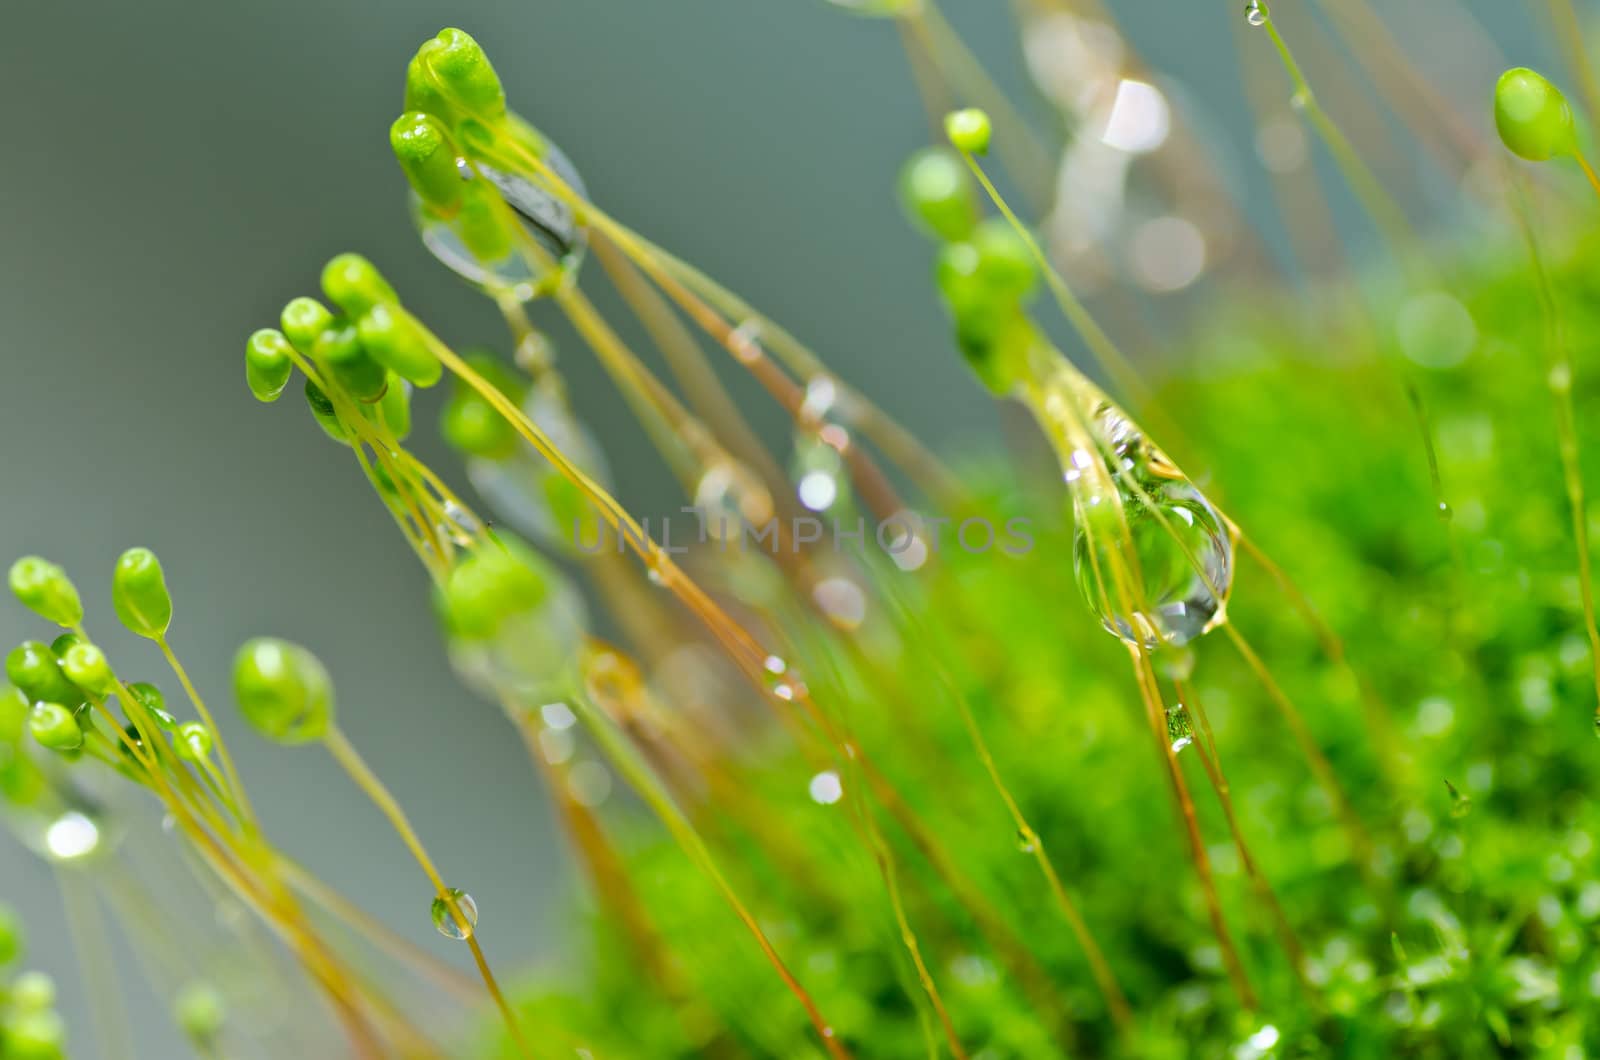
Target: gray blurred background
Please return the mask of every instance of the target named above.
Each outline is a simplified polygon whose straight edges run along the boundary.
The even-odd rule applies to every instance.
[[[560,949],[571,880],[541,793],[505,723],[452,681],[426,602],[426,579],[346,454],[323,439],[293,391],[278,407],[258,407],[242,384],[241,344],[292,296],[313,291],[323,260],[351,248],[377,260],[414,308],[452,343],[505,345],[497,312],[431,260],[411,231],[385,131],[400,107],[402,68],[420,40],[453,23],[485,42],[517,108],[566,148],[598,203],[729,283],[816,346],[835,368],[945,451],[995,444],[996,412],[954,356],[928,280],[929,250],[895,209],[892,180],[901,161],[930,135],[893,28],[812,0],[513,0],[449,5],[418,0],[277,0],[269,4],[11,2],[0,5],[0,159],[0,559],[38,551],[66,565],[86,595],[90,627],[131,674],[174,686],[152,649],[119,630],[108,603],[111,562],[126,545],[150,545],[164,558],[179,610],[172,640],[216,705],[267,828],[289,851],[406,935],[449,960],[467,959],[428,924],[428,888],[398,842],[318,748],[272,748],[232,721],[225,674],[234,646],[253,633],[284,633],[315,647],[336,677],[346,730],[404,801],[447,876],[479,901],[490,960],[510,970]],[[1235,39],[1242,3],[1131,0],[1113,6],[1151,67],[1186,84],[1243,209],[1280,262],[1286,246],[1240,84]],[[0,899],[22,911],[31,932],[31,964],[57,976],[78,1055],[95,1055],[53,871],[0,830]],[[676,510],[676,492],[591,360],[570,341],[560,347],[578,406],[607,444],[624,501],[643,513]],[[1051,122],[1031,91],[1004,0],[959,0],[946,5],[971,45],[1045,131]],[[1472,6],[1510,61],[1557,64],[1535,44],[1544,5],[1485,0]],[[155,994],[123,954],[139,1056],[182,1055]],[[1408,0],[1394,26],[1411,51],[1435,65],[1467,62],[1430,46],[1429,21],[1444,0]],[[457,463],[431,438],[436,396],[418,405],[422,454],[460,481]],[[18,606],[0,603],[0,646],[45,633]],[[1286,31],[1316,38],[1319,25],[1300,0],[1273,5]],[[777,412],[744,380],[734,392],[782,440]],[[149,817],[148,801],[110,785],[122,811]],[[1494,69],[1450,69],[1486,96]],[[1427,200],[1431,177],[1407,175],[1407,191]]]

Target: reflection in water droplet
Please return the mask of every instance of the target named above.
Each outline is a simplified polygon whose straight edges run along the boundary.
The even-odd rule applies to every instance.
[[[472,936],[478,922],[478,909],[473,897],[458,888],[447,888],[446,897],[434,897],[431,907],[431,915],[434,926],[445,937],[457,940],[465,940]]]
[[[483,530],[481,522],[466,508],[453,500],[446,500],[443,505],[443,515],[437,529],[459,547],[467,547],[471,545],[475,536]]]
[[[1180,703],[1167,709],[1166,716],[1167,731],[1171,749],[1174,754],[1180,752],[1193,742],[1193,731],[1192,720],[1186,707]]]
[[[1090,425],[1104,449],[1107,476],[1071,474],[1084,454],[1078,450],[1066,475],[1074,490],[1078,521],[1074,549],[1077,578],[1081,591],[1110,633],[1149,649],[1187,643],[1225,620],[1225,603],[1232,582],[1233,544],[1222,519],[1204,495],[1114,405],[1102,401]],[[1123,594],[1113,573],[1126,557],[1137,562],[1144,606],[1130,614],[1121,614]],[[1107,477],[1114,489],[1122,513],[1102,494]]]
[[[1268,17],[1268,11],[1265,4],[1258,0],[1249,0],[1245,8],[1245,15],[1247,23],[1253,27],[1260,27],[1266,24]]]
[[[48,853],[55,860],[65,862],[78,860],[93,854],[99,847],[101,839],[100,828],[93,819],[77,811],[68,811],[57,818],[49,825],[45,833],[45,846]]]
[[[811,799],[820,805],[833,805],[841,800],[843,793],[842,782],[837,772],[830,770],[819,773],[812,777],[807,788]]]
[[[1030,854],[1035,852],[1037,845],[1037,841],[1033,833],[1024,829],[1018,829],[1016,836],[1016,840],[1019,851]]]

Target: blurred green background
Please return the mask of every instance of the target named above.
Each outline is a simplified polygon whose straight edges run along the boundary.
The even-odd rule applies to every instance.
[[[504,345],[498,314],[429,258],[411,231],[385,131],[399,108],[402,66],[420,41],[447,23],[464,26],[490,49],[515,107],[565,147],[599,203],[728,283],[814,344],[835,368],[945,451],[997,444],[996,412],[953,355],[927,276],[929,251],[893,205],[893,174],[929,132],[893,28],[811,0],[541,0],[464,4],[292,0],[228,6],[155,0],[130,4],[6,4],[0,61],[6,143],[0,173],[0,454],[0,557],[38,551],[67,566],[86,594],[92,628],[134,675],[171,685],[152,649],[119,631],[108,606],[110,565],[122,547],[144,543],[164,557],[179,610],[173,641],[221,712],[261,815],[285,848],[408,936],[449,959],[466,960],[427,923],[428,888],[392,835],[319,750],[271,748],[231,721],[224,674],[235,645],[254,633],[288,634],[316,648],[335,674],[346,729],[400,795],[449,878],[479,901],[490,959],[510,969],[560,945],[565,859],[523,752],[497,714],[454,683],[427,606],[425,577],[348,460],[319,435],[297,397],[263,410],[242,386],[241,344],[290,297],[311,291],[326,257],[353,248],[377,260],[412,306],[452,343]],[[1279,256],[1285,246],[1239,79],[1234,26],[1242,4],[1138,1],[1113,5],[1149,65],[1186,86],[1243,210]],[[31,929],[32,964],[57,976],[77,1047],[90,1056],[92,1038],[50,868],[0,832],[0,899],[19,908]],[[581,410],[607,446],[624,501],[641,512],[675,512],[678,495],[590,358],[568,341],[561,357]],[[1053,127],[1029,89],[1011,14],[1003,0],[957,0],[948,15],[1043,131]],[[1396,17],[1395,31],[1426,67],[1489,91],[1479,54],[1441,52],[1428,20],[1447,3],[1420,0]],[[1540,4],[1471,4],[1510,62],[1556,62],[1536,46]],[[163,1008],[124,955],[140,1055],[178,1055]],[[786,434],[754,387],[733,378],[733,388],[775,441]],[[1284,0],[1274,10],[1287,32],[1319,33],[1310,5]],[[1408,201],[1447,209],[1453,192],[1406,173]],[[42,633],[27,614],[0,606],[0,643]],[[456,462],[422,430],[421,452],[454,475]]]

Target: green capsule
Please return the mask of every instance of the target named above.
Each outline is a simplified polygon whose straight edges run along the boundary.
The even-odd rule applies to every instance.
[[[465,30],[445,28],[419,48],[416,58],[420,74],[429,78],[437,92],[445,101],[483,121],[493,122],[505,117],[506,99],[502,84],[481,46]],[[424,93],[423,100],[431,98]]]
[[[29,698],[18,688],[10,684],[0,684],[0,747],[16,743],[23,731],[30,706]]]
[[[371,416],[380,417],[397,441],[402,441],[409,436],[412,428],[411,409],[411,384],[391,370],[387,375],[387,386],[383,397],[374,405],[366,407],[372,410]]]
[[[85,641],[71,646],[60,658],[61,671],[72,683],[91,697],[103,698],[113,691],[115,684],[115,677],[104,653],[96,646]]]
[[[985,294],[949,302],[957,344],[969,366],[985,386],[997,396],[1008,396],[1016,387],[1026,368],[1028,353],[1036,338],[1031,324],[1014,299],[1005,301]]]
[[[275,402],[286,387],[294,368],[290,352],[292,348],[284,334],[276,329],[264,328],[253,333],[247,341],[245,363],[247,385],[256,399],[264,403]]]
[[[119,558],[114,569],[112,591],[114,607],[120,619],[129,630],[140,636],[155,640],[164,636],[172,622],[173,604],[159,559],[149,548],[137,547],[126,550]]]
[[[173,1003],[174,1021],[186,1036],[197,1045],[206,1046],[214,1042],[223,1029],[226,1017],[226,1009],[223,999],[216,989],[205,983],[189,983],[180,990]]]
[[[197,721],[183,722],[177,726],[173,743],[174,750],[178,757],[187,761],[198,761],[208,758],[214,746],[214,739],[211,732],[203,723]]]
[[[170,714],[165,711],[165,696],[158,687],[148,682],[133,682],[126,686],[128,691],[156,720],[161,727],[170,730],[174,727],[175,722]]]
[[[457,380],[441,414],[441,433],[447,443],[465,455],[497,460],[507,458],[517,451],[520,436],[508,420],[484,397],[463,381]],[[497,357],[484,353],[470,353],[464,359],[470,368],[519,406],[526,398],[528,382],[516,374]]]
[[[311,380],[307,378],[304,389],[305,398],[314,417],[329,438],[344,445],[350,445],[348,432],[338,415],[334,405],[325,393]]]
[[[516,238],[517,218],[498,191],[485,180],[476,180],[464,190],[460,209],[452,219],[452,225],[461,242],[479,263],[486,265],[501,261],[512,253]]]
[[[281,332],[295,348],[304,354],[310,355],[317,339],[325,331],[335,326],[336,319],[333,313],[315,299],[303,296],[294,299],[286,304],[280,315]]]
[[[343,253],[332,258],[322,271],[321,282],[325,296],[351,319],[357,319],[377,305],[397,304],[399,299],[393,287],[368,259],[356,253]]]
[[[1576,129],[1571,109],[1562,93],[1547,78],[1529,68],[1517,67],[1505,71],[1497,82],[1494,95],[1494,114],[1497,130],[1506,147],[1518,156],[1530,161],[1546,161],[1558,155],[1571,155],[1577,152]]]
[[[83,620],[83,609],[77,590],[62,568],[55,564],[36,556],[28,556],[17,560],[10,569],[9,580],[11,591],[23,605],[48,621],[67,627],[76,626]]]
[[[360,316],[358,324],[360,340],[370,355],[380,363],[418,386],[428,387],[437,383],[443,373],[442,364],[430,349],[416,323],[402,310],[391,304],[376,304]]]
[[[459,152],[438,120],[430,115],[419,111],[409,111],[394,121],[390,131],[391,148],[413,190],[427,207],[445,216],[454,215],[461,207],[464,187],[463,170],[458,164]]]
[[[1026,242],[1010,223],[1001,218],[990,218],[977,226],[972,235],[972,243],[978,254],[976,272],[978,280],[1001,297],[1020,301],[1030,296],[1036,287],[1039,273],[1037,262]]]
[[[5,665],[7,679],[24,694],[30,703],[43,700],[78,703],[81,697],[79,690],[62,673],[58,657],[49,645],[36,641],[25,641],[8,653]]]
[[[358,330],[355,325],[340,319],[335,325],[324,330],[316,339],[311,351],[318,363],[325,366],[334,379],[357,401],[365,403],[376,401],[382,397],[388,378],[385,368],[369,355],[360,340]]]
[[[54,981],[46,972],[30,971],[17,976],[12,984],[11,993],[11,1005],[15,1010],[31,1013],[48,1012],[55,1007],[57,1000],[57,989]],[[6,1045],[11,1045],[8,1039]]]
[[[978,212],[969,174],[964,163],[946,148],[930,147],[915,153],[903,168],[900,177],[901,199],[909,213],[929,234],[946,241],[967,239],[977,222]]]
[[[48,1009],[34,1011],[26,1011],[5,1022],[3,1040],[6,1060],[66,1060],[66,1025],[57,1013]]]
[[[234,660],[234,691],[241,715],[255,728],[270,739],[285,743],[302,743],[320,739],[332,725],[334,710],[334,694],[330,679],[319,660],[308,650],[298,645],[275,638],[256,638],[241,647]]]
[[[42,746],[50,750],[61,752],[77,751],[84,744],[84,734],[71,710],[56,702],[42,701],[35,704],[28,717],[28,727],[35,740]]]
[[[549,598],[554,574],[548,562],[536,552],[512,538],[499,537],[476,549],[453,569],[439,592],[438,603],[444,624],[449,634],[464,640],[488,640],[493,638],[507,619],[536,610]]]
[[[8,906],[0,905],[0,969],[13,963],[22,955],[24,948],[24,936],[20,919],[16,913]]]
[[[966,108],[949,112],[944,119],[944,127],[947,138],[959,150],[969,154],[982,155],[987,153],[992,136],[992,123],[986,112],[977,108]]]

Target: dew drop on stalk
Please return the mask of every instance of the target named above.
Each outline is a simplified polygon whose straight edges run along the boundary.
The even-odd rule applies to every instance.
[[[451,219],[435,214],[415,192],[411,193],[412,218],[425,244],[438,260],[470,282],[493,291],[509,291],[521,301],[530,300],[575,277],[587,248],[587,232],[579,225],[570,206],[526,177],[479,162],[469,164],[465,158],[457,160],[464,181],[483,181],[492,186],[517,217],[523,231],[557,262],[553,270],[543,270],[517,248],[495,261],[483,261],[468,246]],[[574,166],[559,149],[546,140],[544,160],[576,194],[586,197],[585,187]]]
[[[812,776],[808,786],[808,793],[812,801],[820,805],[832,805],[838,803],[843,795],[843,788],[840,776],[836,771],[827,770]]]
[[[1471,812],[1472,806],[1471,796],[1455,787],[1449,780],[1444,780],[1451,801],[1450,810],[1450,817],[1457,819],[1464,818]]]
[[[1063,475],[1072,490],[1077,511],[1074,557],[1079,588],[1111,634],[1148,649],[1186,644],[1223,621],[1233,574],[1233,542],[1222,518],[1202,492],[1114,404],[1100,402],[1089,425],[1105,455],[1073,451]],[[1112,564],[1129,556],[1136,561],[1143,608],[1124,615]],[[1088,473],[1096,458],[1105,461],[1105,477]],[[1103,482],[1110,482],[1122,512],[1103,492]]]
[[[457,888],[447,888],[446,896],[434,897],[431,907],[431,915],[434,926],[445,937],[456,940],[465,940],[473,936],[478,920],[478,909],[474,900],[469,894]]]
[[[1181,752],[1193,742],[1193,729],[1192,720],[1186,707],[1180,704],[1167,708],[1166,715],[1167,732],[1171,750],[1175,754]]]
[[[94,818],[76,810],[70,810],[55,818],[44,831],[44,849],[50,860],[59,863],[76,862],[91,856],[100,848],[102,837],[101,828]]]
[[[1031,831],[1019,828],[1016,834],[1016,842],[1019,851],[1026,854],[1033,854],[1037,847],[1037,840]]]
[[[462,547],[469,547],[475,538],[483,529],[481,522],[468,510],[454,500],[446,500],[443,505],[443,516],[437,529],[456,545]]]
[[[1249,0],[1245,7],[1245,17],[1248,24],[1253,27],[1260,27],[1266,24],[1268,15],[1267,7],[1259,0]]]
[[[730,461],[721,461],[707,468],[697,484],[694,495],[694,504],[701,518],[704,537],[720,542],[738,541],[745,526],[764,527],[771,518],[774,510],[771,498],[764,486],[745,468]]]

